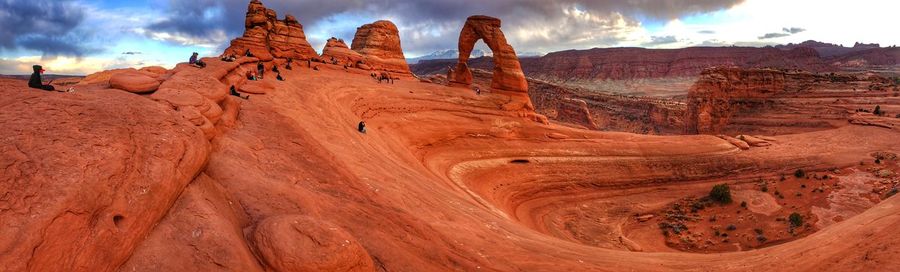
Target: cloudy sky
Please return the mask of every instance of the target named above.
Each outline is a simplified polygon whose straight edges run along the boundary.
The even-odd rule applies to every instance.
[[[402,44],[406,57],[414,57],[445,49],[455,49],[459,31],[466,17],[475,13],[501,18],[507,38],[517,51],[544,53],[569,49],[587,49],[597,47],[622,47],[675,48],[691,46],[761,46],[815,40],[852,46],[854,42],[879,43],[883,46],[899,44],[897,6],[893,1],[875,0],[838,1],[834,0],[476,0],[262,0],[268,7],[276,9],[281,19],[286,14],[294,14],[304,26],[309,42],[320,51],[327,38],[334,36],[351,41],[357,26],[382,19],[392,20],[400,28]],[[218,55],[232,38],[242,35],[247,0],[0,0],[0,74],[27,74],[32,64],[43,64],[51,74],[85,74],[106,69],[158,65],[169,67],[184,61],[195,51],[207,57]]]

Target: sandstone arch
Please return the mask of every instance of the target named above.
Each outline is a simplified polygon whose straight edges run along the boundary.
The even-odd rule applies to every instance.
[[[501,20],[496,18],[482,15],[476,15],[468,18],[460,34],[458,47],[459,51],[459,59],[454,72],[449,77],[451,82],[468,85],[472,84],[472,74],[468,67],[467,62],[476,42],[480,39],[488,46],[493,53],[494,63],[493,75],[491,88],[519,92],[527,92],[528,85],[518,59],[514,50],[507,42],[501,28]]]

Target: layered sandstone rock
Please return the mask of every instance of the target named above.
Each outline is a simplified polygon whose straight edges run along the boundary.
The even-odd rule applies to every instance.
[[[705,71],[689,92],[689,98],[685,121],[685,132],[692,134],[718,134],[729,123],[731,116],[738,110],[733,98],[740,98],[744,100],[757,100],[766,98],[777,92],[785,91],[785,73],[781,71],[764,69],[756,70],[745,70],[738,68],[720,68]]]
[[[496,18],[479,15],[468,18],[460,34],[459,43],[459,59],[451,81],[467,85],[472,83],[472,75],[467,62],[476,42],[480,39],[492,50],[494,62],[492,88],[517,92],[527,92],[528,85],[517,56],[512,46],[508,44],[501,28],[501,21]]]
[[[150,88],[151,83],[146,78],[148,77],[157,81],[164,80],[165,69],[160,67],[146,67],[139,70],[132,68],[116,69],[97,72],[86,76],[75,85],[81,89],[86,86],[90,89],[97,88],[106,88],[110,87],[112,78],[123,74],[128,74],[129,76],[120,77],[116,83],[116,85],[123,88],[113,87],[114,88],[123,90],[130,89],[135,89],[138,85],[142,85],[140,89],[145,89]],[[137,79],[134,77],[141,77]]]
[[[674,49],[614,48],[598,48],[586,50],[570,50],[550,53],[542,57],[529,59],[524,71],[530,76],[551,79],[590,81],[600,80],[698,76],[706,68],[720,66],[735,66],[743,68],[761,68],[772,67],[818,71],[826,71],[831,69],[815,50],[807,48],[798,48],[791,50],[783,50],[772,48],[736,47],[690,47],[692,48]]]
[[[560,104],[556,118],[558,120],[565,122],[577,124],[581,125],[589,129],[598,129],[599,127],[594,121],[587,104],[584,100],[569,98],[565,98]]]
[[[391,22],[386,20],[383,20],[358,27],[351,45],[351,49],[366,57],[366,62],[375,69],[380,70],[385,70],[396,73],[409,74],[410,72],[403,53],[400,40],[398,28]]]
[[[537,113],[545,115],[556,121],[584,125],[583,122],[573,122],[569,114],[563,113],[568,106],[564,102],[570,99],[576,99],[586,102],[587,111],[598,129],[647,134],[681,134],[683,129],[684,104],[674,100],[657,98],[628,96],[624,95],[594,91],[528,78],[529,89],[528,93]],[[475,72],[476,82],[484,82],[483,76]],[[473,69],[474,72],[481,69]]]
[[[366,57],[357,52],[350,49],[343,40],[332,37],[327,41],[322,53],[322,59],[328,61],[333,60],[344,65],[349,64],[355,67],[359,64],[365,63]]]
[[[125,73],[116,74],[110,77],[109,81],[110,87],[134,93],[142,93],[153,92],[159,87],[160,83],[158,80],[148,75],[137,72],[129,72]]]
[[[206,163],[210,147],[201,132],[171,109],[143,97],[115,90],[101,89],[63,96],[58,93],[28,91],[22,84],[22,89],[0,88],[0,125],[0,136],[6,144],[0,146],[0,163],[5,167],[0,172],[0,247],[0,266],[5,271],[113,271],[128,259],[135,248],[167,212],[181,192]]]
[[[724,135],[718,135],[716,136],[720,138],[727,141],[733,145],[741,149],[742,150],[747,150],[751,147],[750,146],[747,142],[730,136]]]
[[[243,36],[233,40],[230,47],[226,49],[225,54],[244,55],[247,49],[256,57],[264,61],[269,61],[275,58],[289,58],[301,60],[314,58],[318,55],[307,41],[302,26],[293,16],[289,15],[283,20],[277,20],[277,14],[274,10],[266,8],[260,0],[250,0],[245,21],[245,31]]]
[[[733,68],[714,68],[706,70],[690,90],[684,118],[684,132],[691,134],[717,134],[721,133],[738,134],[746,134],[750,133],[767,135],[786,134],[834,128],[847,125],[853,111],[867,111],[873,109],[878,103],[893,104],[890,91],[897,85],[889,80],[876,75],[864,74],[816,74],[800,71],[765,69],[745,69]]]
[[[252,240],[256,250],[267,267],[274,271],[374,271],[374,266],[370,256],[354,237],[341,228],[324,220],[298,215],[285,215],[268,218],[260,222],[253,234]]]

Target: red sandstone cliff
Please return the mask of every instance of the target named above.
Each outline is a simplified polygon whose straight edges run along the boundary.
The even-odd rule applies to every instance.
[[[845,125],[850,114],[861,104],[893,104],[891,91],[896,85],[889,80],[873,74],[815,74],[806,72],[766,69],[712,68],[703,72],[689,92],[684,121],[684,132],[690,134],[720,134],[763,133],[770,134],[793,133],[837,127]]]

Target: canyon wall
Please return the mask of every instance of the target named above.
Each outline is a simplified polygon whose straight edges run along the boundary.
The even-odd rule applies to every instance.
[[[669,77],[697,77],[705,69],[713,67],[796,69],[817,72],[833,72],[849,68],[863,68],[875,66],[890,66],[900,63],[900,47],[872,48],[861,50],[846,50],[839,54],[807,47],[800,46],[781,49],[769,47],[694,47],[678,49],[612,48],[597,48],[586,50],[570,50],[550,53],[542,57],[520,57],[519,61],[526,76],[551,81],[577,81],[622,80]],[[411,66],[413,73],[420,75],[445,73],[447,65],[455,65],[455,60],[424,60]],[[489,70],[493,67],[492,56],[468,59],[468,67]],[[819,55],[822,51],[829,55]]]
[[[688,134],[730,134],[753,133],[782,134],[834,128],[846,125],[850,116],[856,112],[864,110],[869,111],[875,105],[886,107],[898,104],[896,83],[875,74],[821,74],[797,71],[766,69],[714,68],[704,71],[689,92],[684,121],[684,132]]]

